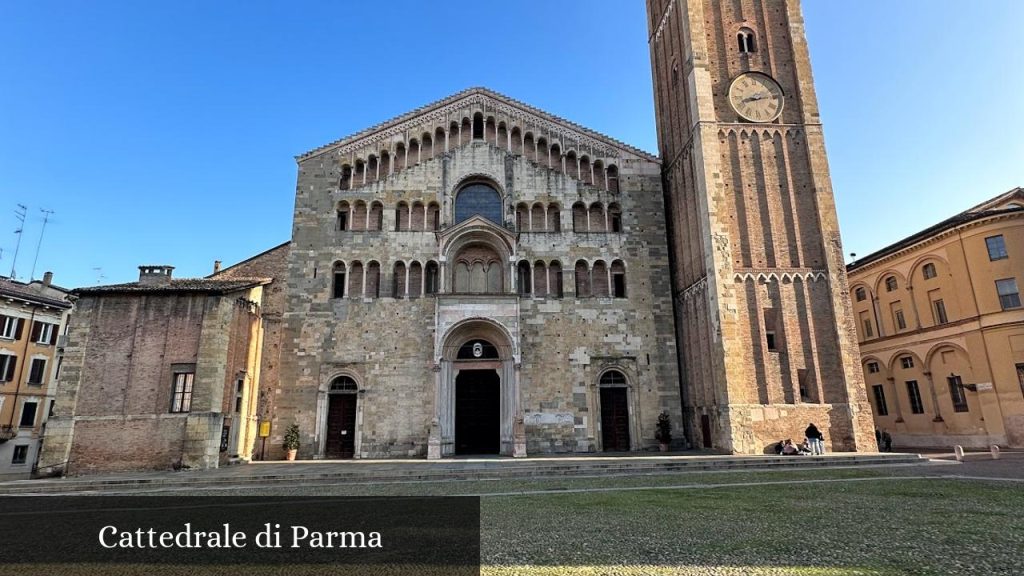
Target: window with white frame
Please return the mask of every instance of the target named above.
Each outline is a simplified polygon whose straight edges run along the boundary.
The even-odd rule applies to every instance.
[[[194,372],[175,372],[173,376],[172,398],[170,412],[175,413],[186,413],[190,411],[193,388]]]
[[[904,356],[900,358],[902,368],[907,369],[913,368],[914,364],[913,357],[909,356]]]
[[[35,321],[32,328],[31,337],[32,342],[45,345],[52,345],[56,343],[58,332],[58,325],[51,323]]]
[[[23,320],[15,317],[0,315],[0,338],[11,339],[17,339],[20,326]]]
[[[17,363],[17,356],[13,354],[5,353],[0,352],[0,382],[9,382],[14,380],[15,374],[15,370]]]
[[[31,362],[29,375],[28,384],[33,385],[42,385],[45,381],[46,363],[47,363],[45,358],[33,358]]]
[[[996,282],[997,291],[1001,307],[1003,310],[1019,308],[1021,304],[1018,287],[1015,278],[999,279]]]

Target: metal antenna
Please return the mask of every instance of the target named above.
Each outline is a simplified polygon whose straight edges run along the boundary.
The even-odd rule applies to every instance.
[[[41,207],[40,211],[44,214],[44,219],[38,242],[36,251],[29,279],[34,279],[34,274],[38,258],[41,245],[45,231],[49,216],[55,212],[53,210],[43,209]]]
[[[27,207],[21,204],[17,204],[18,208],[14,211],[19,224],[18,229],[14,232],[18,237],[11,267],[10,278],[12,280],[16,279],[15,267],[18,254],[20,247],[20,243],[23,231],[25,218],[27,213]]]
[[[106,278],[102,273],[102,267],[93,267],[92,270],[97,273],[97,278],[96,283],[99,284],[103,281],[102,280]]]

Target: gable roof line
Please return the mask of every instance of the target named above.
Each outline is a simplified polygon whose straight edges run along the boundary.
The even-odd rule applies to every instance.
[[[223,268],[203,278],[210,279],[223,274],[232,269],[242,265],[248,263],[269,253],[291,244],[291,239],[250,257]]]
[[[471,87],[375,125],[295,156],[297,162],[315,157],[355,141],[432,111],[443,106],[449,105],[467,97],[480,94],[518,108],[525,112],[538,116],[545,120],[564,125],[568,128],[578,131],[583,135],[596,139],[608,145],[639,156],[654,162],[661,162],[658,156],[586,127],[484,87]]]

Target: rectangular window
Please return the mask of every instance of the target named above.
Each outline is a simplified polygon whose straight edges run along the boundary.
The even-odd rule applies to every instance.
[[[44,383],[45,379],[46,359],[38,358],[34,358],[31,363],[30,371],[28,380],[28,384],[35,385],[41,385]]]
[[[346,272],[334,272],[334,281],[332,295],[333,298],[343,298],[346,284]]]
[[[862,321],[865,338],[872,338],[874,335],[873,331],[873,327],[870,319],[863,316]]]
[[[34,427],[38,403],[26,401],[23,405],[22,413],[19,426],[29,428]]]
[[[242,411],[243,398],[244,386],[244,380],[240,379],[236,382],[236,392],[234,412],[239,413]]]
[[[37,344],[48,345],[52,345],[56,343],[58,325],[50,323],[38,321],[34,321],[32,325],[31,335],[30,337],[31,341]]]
[[[874,396],[876,411],[877,415],[882,416],[887,416],[888,414],[887,406],[883,386],[881,385],[875,385],[872,387]]]
[[[869,362],[867,366],[868,366],[868,372],[871,373],[877,373],[880,371],[879,364],[876,362]]]
[[[763,318],[765,329],[766,345],[768,350],[774,352],[778,350],[777,345],[776,330],[777,332],[777,320],[775,310],[772,308],[765,308],[763,311]]]
[[[24,320],[9,316],[0,316],[0,338],[11,339],[17,340],[20,336],[20,327]]]
[[[994,261],[1008,258],[1008,254],[1006,249],[1004,237],[1001,234],[996,236],[988,237],[985,240],[990,261]]]
[[[808,385],[808,369],[797,369],[797,376],[799,391],[801,402],[812,402],[810,391]]]
[[[955,412],[966,412],[969,410],[966,396],[961,377],[959,376],[951,376],[947,378],[949,386],[950,394]]]
[[[906,324],[903,312],[902,310],[895,310],[894,315],[896,325],[898,330],[906,330]]]
[[[924,410],[917,381],[912,380],[906,382],[906,383],[912,414],[923,414]]]
[[[0,354],[0,382],[8,382],[13,381],[15,374],[15,369],[17,362],[17,356],[10,354]]]
[[[901,359],[901,364],[902,368],[906,369],[910,369],[914,367],[913,356],[902,356]]]
[[[175,373],[173,380],[172,399],[170,412],[175,413],[184,413],[189,412],[191,403],[194,373],[189,372],[187,373]]]
[[[29,445],[19,445],[14,447],[12,460],[11,463],[14,464],[25,464],[27,460]]]
[[[1018,308],[1021,306],[1021,302],[1015,277],[1007,279],[1001,279],[996,281],[997,290],[1001,306],[1003,310]]]
[[[935,324],[940,325],[947,323],[948,321],[946,310],[942,299],[938,299],[933,302],[933,309]]]

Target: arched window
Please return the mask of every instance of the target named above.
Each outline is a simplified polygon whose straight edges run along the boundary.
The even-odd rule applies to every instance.
[[[581,155],[579,163],[579,170],[580,176],[583,182],[589,185],[594,185],[594,180],[589,157],[586,155]]]
[[[572,178],[578,180],[580,175],[578,160],[575,152],[571,150],[566,153],[564,161],[564,172]]]
[[[368,175],[367,177],[367,181],[373,181],[377,179],[379,167],[379,163],[377,157],[372,154],[368,157],[367,168]]]
[[[552,143],[549,150],[548,156],[550,160],[547,167],[559,172],[563,171],[564,164],[560,146],[558,143]]]
[[[329,393],[356,393],[358,390],[358,386],[354,379],[348,376],[343,376],[336,377],[331,383],[329,389]]]
[[[486,183],[472,183],[465,186],[457,193],[455,201],[455,223],[461,222],[477,214],[490,220],[500,226],[503,225],[503,213],[501,196],[496,189]]]
[[[396,147],[394,163],[394,172],[398,172],[407,167],[407,151],[404,143],[398,143]]]
[[[397,204],[396,209],[396,231],[405,231],[409,230],[409,208],[406,202],[402,201]]]
[[[420,231],[425,230],[425,207],[423,203],[419,201],[415,201],[412,205],[411,212],[409,230]]]
[[[430,295],[437,294],[439,290],[439,268],[437,263],[433,261],[429,261],[426,266],[425,271],[425,275],[424,288],[425,294]]]
[[[351,210],[347,201],[343,201],[338,204],[337,213],[338,231],[346,231],[351,229]]]
[[[413,261],[409,267],[408,297],[413,298],[418,298],[422,295],[423,275],[423,270],[422,266],[419,262]]]
[[[422,146],[421,147],[421,159],[426,160],[430,159],[434,156],[434,152],[433,139],[429,133],[424,133],[421,137]]]
[[[587,222],[587,210],[585,204],[578,202],[572,206],[573,226],[573,232],[583,233],[588,231]]]
[[[350,165],[346,164],[342,166],[341,172],[341,176],[340,180],[339,185],[340,190],[347,190],[351,188],[352,182],[353,169]]]
[[[517,127],[513,127],[511,132],[512,146],[511,150],[513,154],[521,154],[523,150],[522,149],[522,135],[521,130]]]
[[[553,232],[561,232],[560,217],[560,210],[558,204],[550,204],[547,208],[547,215],[548,229]]]
[[[363,264],[359,261],[352,262],[349,282],[350,288],[345,292],[347,296],[354,298],[360,298],[363,296],[364,274]]]
[[[485,124],[485,141],[492,143],[496,143],[497,133],[495,121],[494,117],[487,117]]]
[[[627,386],[627,380],[622,372],[615,370],[610,370],[602,374],[599,383],[600,386],[610,387]]]
[[[482,113],[478,112],[473,115],[473,122],[472,133],[473,139],[484,139],[484,121]]]
[[[612,289],[612,296],[616,298],[627,298],[626,281],[626,276],[624,263],[620,260],[614,260],[611,265]]]
[[[543,205],[539,203],[533,205],[531,212],[531,224],[530,229],[535,232],[546,230],[545,221],[545,210]]]
[[[442,155],[446,150],[446,143],[447,139],[443,127],[438,127],[435,131],[433,142],[434,148],[433,156],[436,157]]]
[[[596,297],[607,297],[610,295],[608,269],[606,264],[603,260],[599,260],[594,263],[591,273],[592,283],[592,294]]]
[[[383,212],[384,208],[382,203],[378,201],[374,201],[371,205],[370,209],[368,230],[378,231],[382,230],[383,218]]]
[[[382,150],[380,153],[380,168],[379,170],[381,177],[387,177],[391,172],[391,168],[390,155],[387,150]]]
[[[536,146],[534,137],[532,133],[527,132],[524,138],[523,153],[528,160],[535,161],[536,159]]]
[[[404,262],[398,262],[394,264],[393,273],[392,293],[394,298],[404,298],[407,294],[406,288],[407,284],[407,274]]]
[[[427,221],[426,223],[427,229],[436,231],[440,229],[440,206],[435,202],[430,202],[427,207]]]
[[[576,262],[574,270],[576,296],[579,298],[587,297],[591,297],[591,286],[589,268],[586,262],[582,260]]]
[[[607,182],[604,164],[600,159],[594,160],[592,171],[594,176],[594,180],[593,184],[598,187],[603,189],[607,189]]]
[[[617,233],[622,232],[622,215],[620,206],[616,203],[611,203],[608,208],[608,213],[609,231]]]
[[[346,282],[346,268],[344,263],[340,262],[336,262],[333,266],[332,291],[332,298],[345,298]]]
[[[459,133],[459,144],[465,144],[469,142],[472,136],[472,124],[470,118],[463,118]]]
[[[546,297],[548,294],[548,280],[547,267],[543,261],[538,260],[534,264],[533,272],[534,290],[534,295],[537,297]]]
[[[596,202],[591,205],[589,211],[588,228],[590,232],[602,232],[606,231],[606,226],[604,208],[602,204]]]
[[[518,262],[517,267],[517,281],[518,293],[521,295],[527,295],[531,294],[532,282],[530,265],[526,260]]]
[[[516,229],[521,232],[525,232],[529,230],[530,221],[528,208],[525,203],[519,203],[516,207]]]
[[[608,182],[608,190],[613,193],[619,193],[619,175],[617,167],[614,165],[609,165],[607,170]]]
[[[897,290],[898,286],[897,280],[895,276],[890,276],[886,278],[885,283],[886,291],[891,292]]]
[[[361,159],[357,159],[356,162],[354,176],[356,180],[355,185],[361,185],[365,183],[366,179],[366,166],[365,162]]]
[[[417,139],[414,138],[410,140],[409,145],[407,157],[407,165],[416,165],[420,160],[420,153],[421,155],[420,145]]]
[[[365,294],[367,297],[378,298],[380,294],[380,267],[379,263],[375,261],[371,261],[367,269],[366,286]]]
[[[937,277],[936,266],[932,263],[926,263],[923,267],[922,272],[924,279],[931,279]]]
[[[864,287],[858,287],[855,291],[855,297],[858,302],[866,300],[866,291]]]
[[[538,164],[550,168],[550,153],[547,140],[542,137],[537,140],[536,155],[535,159]]]
[[[360,231],[366,230],[367,218],[367,207],[365,202],[361,200],[357,200],[354,204],[351,226],[350,227],[351,230]]]
[[[549,282],[549,289],[550,295],[556,298],[563,298],[563,287],[562,268],[560,262],[556,261],[552,261],[549,266],[548,274]]]
[[[738,48],[740,53],[747,54],[756,52],[756,44],[754,32],[748,28],[741,28],[737,35]]]

